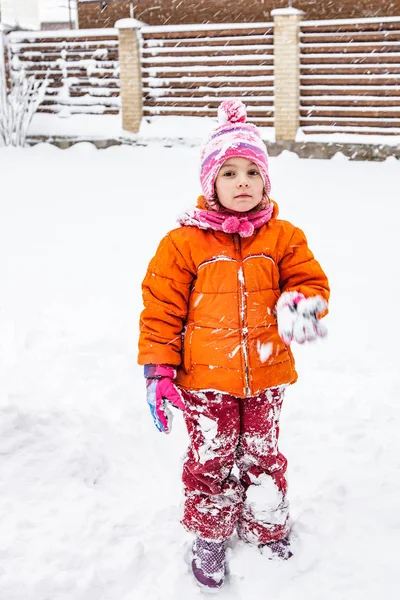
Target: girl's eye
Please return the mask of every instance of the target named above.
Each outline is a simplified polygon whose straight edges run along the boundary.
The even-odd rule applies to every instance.
[[[233,175],[234,173],[231,171],[226,171],[228,172],[224,172],[223,175],[225,177],[229,177]]]
[[[254,169],[254,170],[249,171],[248,174],[254,176],[259,175],[259,172],[258,171]]]

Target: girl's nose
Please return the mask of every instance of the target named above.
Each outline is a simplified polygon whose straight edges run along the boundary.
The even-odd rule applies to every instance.
[[[248,187],[249,184],[248,179],[246,175],[243,175],[239,177],[238,184],[241,187]]]

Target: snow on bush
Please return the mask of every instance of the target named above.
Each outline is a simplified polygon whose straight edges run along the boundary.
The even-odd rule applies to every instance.
[[[38,81],[33,77],[26,77],[23,70],[13,75],[11,82],[11,90],[7,89],[6,75],[5,73],[3,47],[0,47],[0,145],[24,146],[29,126],[38,107],[43,100],[48,81]]]

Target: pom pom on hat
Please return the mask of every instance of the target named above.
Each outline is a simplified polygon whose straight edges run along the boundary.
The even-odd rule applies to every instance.
[[[223,101],[218,108],[219,125],[212,133],[203,148],[201,158],[201,167],[200,178],[204,196],[210,203],[214,203],[215,180],[222,165],[229,158],[239,157],[246,158],[255,164],[259,169],[264,182],[265,191],[269,196],[271,188],[268,169],[268,156],[266,147],[261,137],[259,129],[253,124],[246,121],[247,115],[245,104],[239,100],[234,98]]]
[[[221,103],[218,109],[218,120],[220,124],[233,123],[245,123],[247,119],[247,113],[245,104],[239,100],[235,99],[230,99]]]

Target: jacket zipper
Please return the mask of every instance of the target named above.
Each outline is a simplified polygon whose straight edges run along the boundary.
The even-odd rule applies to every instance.
[[[249,379],[248,356],[247,339],[248,341],[248,331],[246,315],[246,305],[245,286],[242,255],[241,248],[241,241],[238,234],[233,234],[235,248],[238,258],[238,264],[239,266],[238,271],[239,293],[239,309],[241,325],[241,344],[244,363],[245,381],[245,393],[247,397],[250,397],[250,383]]]

